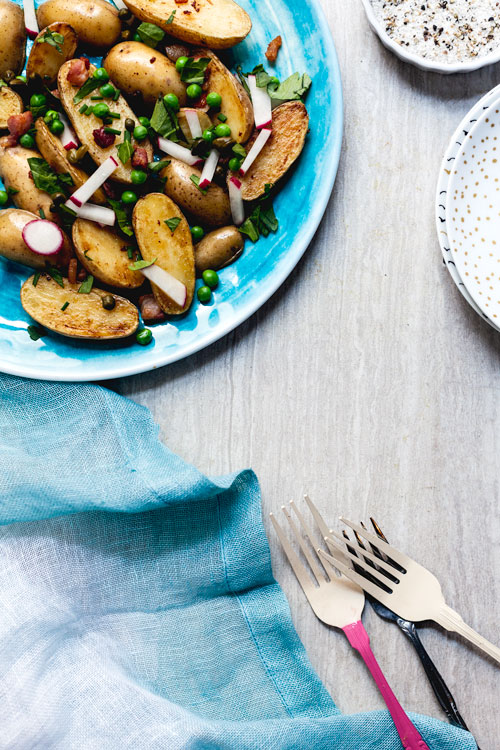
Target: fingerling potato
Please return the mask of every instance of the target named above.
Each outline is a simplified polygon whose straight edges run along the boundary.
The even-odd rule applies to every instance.
[[[56,22],[64,22],[74,28],[80,43],[101,49],[112,46],[117,40],[121,32],[121,24],[117,10],[111,3],[104,0],[79,0],[75,3],[70,0],[45,0],[37,10],[37,17],[40,28],[44,28]]]
[[[22,113],[24,110],[23,102],[20,96],[14,91],[7,86],[3,86],[0,89],[0,129],[7,129],[7,121],[10,116]]]
[[[166,178],[164,192],[184,211],[197,218],[203,224],[209,227],[218,227],[226,225],[231,221],[231,213],[228,193],[220,186],[213,184],[205,191],[200,191],[190,178],[195,175],[199,180],[201,171],[178,160],[171,159],[170,164],[161,171],[161,176]]]
[[[158,98],[168,93],[173,93],[178,97],[180,105],[184,105],[186,98],[186,87],[182,82],[174,64],[167,57],[156,50],[140,42],[131,41],[118,43],[109,52],[103,61],[103,65],[106,69],[113,83],[126,95],[141,94],[144,103],[153,106]]]
[[[82,339],[105,340],[124,338],[134,333],[137,329],[139,322],[138,310],[131,302],[117,295],[113,295],[115,302],[114,308],[110,310],[103,308],[102,298],[109,293],[95,287],[87,294],[78,292],[80,283],[72,284],[64,277],[62,287],[50,277],[41,275],[35,287],[33,283],[34,277],[30,277],[21,287],[21,302],[24,309],[34,320],[46,328],[62,335]]]
[[[266,184],[274,184],[280,180],[298,157],[303,149],[309,125],[309,120],[306,108],[302,102],[296,101],[290,101],[279,106],[272,111],[272,134],[263,149],[246,174],[241,178],[243,199],[249,201],[257,198],[264,194]],[[247,152],[258,133],[255,132],[247,147]]]
[[[219,93],[222,98],[222,102],[220,112],[227,118],[226,123],[231,129],[232,138],[238,143],[245,143],[251,135],[254,125],[254,117],[252,104],[250,98],[241,84],[237,79],[211,50],[205,49],[199,49],[195,52],[194,57],[209,57],[211,61],[207,67],[206,82],[208,91]],[[219,124],[218,116],[219,111],[213,114],[213,124]]]
[[[66,269],[73,254],[69,239],[63,231],[64,242],[63,246],[57,254],[49,257],[34,253],[24,242],[22,232],[25,225],[32,221],[39,219],[40,217],[28,211],[15,208],[0,211],[0,255],[9,260],[40,270],[46,268],[47,263],[62,269]]]
[[[177,205],[166,196],[160,193],[151,193],[136,202],[133,213],[133,225],[138,245],[144,260],[152,261],[156,259],[156,265],[169,273],[185,285],[187,292],[185,305],[181,308],[153,283],[152,285],[154,296],[164,312],[171,315],[184,313],[190,306],[193,298],[195,285],[195,270],[192,240],[188,223]],[[181,219],[173,232],[164,221],[171,218]]]
[[[102,121],[93,114],[87,116],[79,112],[83,103],[92,104],[89,96],[75,104],[73,100],[79,89],[68,81],[67,77],[72,61],[67,61],[60,69],[58,75],[58,88],[61,100],[65,110],[72,123],[78,137],[82,143],[88,147],[88,153],[99,166],[111,155],[117,158],[117,147],[123,138],[117,137],[114,144],[106,148],[98,146],[93,135],[93,131],[102,127]],[[109,101],[110,111],[121,115],[120,119],[114,120],[114,127],[123,131],[126,119],[130,118],[137,122],[137,117],[127,103],[124,97],[120,95],[117,101]],[[119,164],[112,176],[113,180],[125,183],[131,183],[131,174],[132,168],[130,159],[125,165],[117,159]],[[132,139],[132,143],[146,149],[149,161],[153,161],[153,149],[148,138],[139,143]],[[90,64],[90,76],[95,71],[95,66]]]
[[[246,12],[232,0],[196,0],[196,5],[192,3],[180,6],[176,0],[125,0],[126,4],[133,14],[142,20],[156,24],[172,36],[194,45],[201,45],[216,49],[222,49],[231,47],[242,41],[248,34],[252,27],[251,19]]]
[[[52,198],[46,193],[37,188],[30,176],[30,168],[27,158],[40,158],[40,154],[36,151],[18,146],[7,148],[0,148],[0,175],[6,187],[18,191],[12,195],[13,201],[17,207],[33,213],[40,217],[40,208],[44,213],[46,218],[59,224],[59,217],[51,212]]]
[[[216,271],[234,262],[241,254],[244,248],[244,237],[235,226],[225,226],[208,233],[201,241],[196,244],[194,248],[196,272],[199,276],[205,270],[210,269]]]
[[[40,32],[35,39],[29,55],[26,70],[27,80],[38,78],[46,85],[51,86],[56,80],[58,71],[62,64],[73,57],[78,43],[77,35],[72,27],[66,23],[54,22]],[[54,46],[47,41],[49,39],[56,42],[58,47]],[[64,38],[62,43],[57,42],[59,36]]]
[[[53,134],[42,118],[38,118],[36,122],[36,144],[44,158],[55,172],[59,174],[69,173],[76,189],[82,185],[88,179],[88,175],[80,168],[69,161],[67,156],[68,152],[64,147],[59,137]],[[91,201],[100,204],[104,204],[107,202],[106,195],[100,187],[92,196]]]
[[[26,35],[23,10],[21,6],[9,0],[0,0],[0,78],[3,78],[6,72],[10,70],[17,74],[21,73],[24,66],[26,42]]]
[[[100,226],[94,222],[78,218],[74,223],[72,229],[72,237],[76,256],[85,269],[100,282],[110,286],[127,289],[139,288],[144,283],[144,276],[138,271],[132,271],[128,268],[132,262],[128,257],[127,253],[123,248],[127,245],[126,240],[109,228]]]
[[[184,107],[178,113],[178,122],[181,130],[186,141],[190,144],[194,141],[186,115],[187,112],[194,112],[197,114],[202,132],[207,129],[212,129],[212,122],[207,113],[200,109]]]

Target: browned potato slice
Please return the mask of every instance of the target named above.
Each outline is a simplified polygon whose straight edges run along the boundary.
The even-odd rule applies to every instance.
[[[21,6],[9,0],[0,0],[0,78],[3,78],[6,72],[10,70],[17,74],[21,73],[24,65],[26,44],[26,35],[23,10]]]
[[[231,221],[231,212],[228,194],[224,189],[217,185],[213,184],[205,191],[201,192],[191,179],[192,175],[200,178],[201,171],[178,160],[171,159],[170,164],[161,171],[161,176],[167,178],[165,185],[165,193],[186,212],[200,220],[202,224],[211,227],[218,227],[226,225]]]
[[[44,158],[56,173],[60,174],[69,173],[76,189],[82,185],[89,177],[82,169],[70,163],[67,157],[68,152],[62,144],[60,138],[52,133],[47,125],[42,118],[38,118],[36,122],[36,144]],[[100,187],[92,196],[91,201],[100,204],[104,204],[107,202],[106,195]]]
[[[16,206],[40,216],[40,208],[44,212],[46,218],[59,224],[59,217],[51,212],[50,207],[53,199],[46,193],[38,189],[30,177],[30,168],[27,159],[32,157],[40,158],[40,154],[36,151],[17,146],[8,148],[0,148],[0,176],[3,180],[6,188],[10,188],[19,191],[11,196]]]
[[[207,234],[200,242],[196,244],[194,249],[196,270],[199,276],[206,269],[218,270],[234,262],[241,254],[244,248],[244,238],[240,231],[234,226],[227,226],[215,230]]]
[[[222,98],[221,113],[227,117],[226,123],[231,129],[232,138],[238,143],[245,143],[252,133],[254,122],[253,108],[249,97],[242,85],[211,50],[205,49],[199,49],[195,51],[194,57],[210,57],[211,61],[207,68],[207,91],[212,91],[220,94]],[[213,117],[213,123],[218,125],[217,112]]]
[[[176,0],[125,0],[126,4],[135,16],[144,21],[150,22],[159,26],[174,37],[195,45],[203,45],[215,49],[222,49],[231,47],[242,41],[248,34],[252,27],[250,18],[246,12],[232,0],[196,0],[196,4],[192,3],[180,6]],[[168,22],[175,10],[175,14],[170,24]]]
[[[9,260],[14,261],[38,270],[46,268],[47,262],[62,269],[67,268],[69,260],[74,256],[69,238],[64,234],[64,246],[56,255],[48,257],[37,254],[30,250],[23,240],[22,231],[26,224],[41,217],[28,211],[12,208],[0,211],[0,255]]]
[[[22,113],[24,109],[23,101],[19,95],[7,86],[3,86],[0,90],[0,129],[4,129],[7,128],[7,121],[10,116]]]
[[[181,308],[156,286],[152,284],[153,292],[158,303],[166,314],[181,314],[190,307],[193,298],[195,285],[195,272],[193,248],[191,234],[188,223],[177,205],[166,196],[160,193],[151,193],[136,202],[133,213],[133,225],[139,248],[144,259],[150,261],[156,260],[157,265],[185,284],[187,293],[185,306]],[[171,218],[179,218],[180,222],[173,232],[164,221]]]
[[[90,96],[75,105],[73,99],[79,88],[73,85],[66,79],[72,61],[68,61],[60,69],[58,75],[58,89],[62,103],[72,123],[77,135],[81,142],[88,147],[88,153],[99,166],[111,155],[117,157],[117,147],[123,139],[117,138],[114,144],[106,148],[102,148],[96,144],[93,135],[93,130],[102,127],[102,121],[93,115],[87,116],[78,112],[83,103],[91,104]],[[125,120],[129,117],[138,123],[138,119],[122,95],[116,102],[109,100],[110,111],[121,115],[120,119],[114,121],[114,128],[124,130]],[[112,175],[112,179],[124,183],[130,183],[132,167],[130,161],[123,165],[119,160],[119,165]],[[153,149],[148,138],[139,143],[132,139],[133,144],[145,148],[148,154],[148,161],[153,161]],[[96,68],[91,63],[90,68],[91,75]]]
[[[103,48],[109,47],[115,43],[121,32],[121,25],[117,9],[110,3],[105,0],[79,0],[75,2],[71,0],[46,0],[37,10],[37,20],[41,29],[55,22],[64,22],[70,25],[76,32],[80,43],[94,47]]]
[[[178,113],[178,121],[184,137],[189,144],[193,143],[193,139],[190,128],[187,121],[186,112],[192,111],[197,113],[201,129],[203,130],[212,128],[212,122],[207,113],[200,109],[184,107]]]
[[[99,340],[106,340],[124,338],[134,333],[137,329],[139,322],[138,310],[131,302],[115,294],[115,307],[111,310],[104,309],[101,299],[109,293],[95,287],[87,294],[78,292],[80,283],[72,284],[65,278],[63,288],[50,277],[42,275],[35,286],[31,276],[21,287],[21,302],[24,309],[33,319],[46,328],[62,335],[77,338]],[[69,303],[64,310],[60,309],[68,302]]]
[[[253,200],[264,194],[266,184],[274,184],[280,180],[300,154],[303,148],[309,125],[309,120],[306,108],[301,102],[292,101],[283,104],[274,109],[272,115],[272,134],[263,149],[246,174],[241,180],[242,184],[242,197],[248,201]],[[251,141],[257,136],[256,132]],[[249,142],[247,150],[251,146]]]
[[[114,287],[130,289],[140,287],[144,281],[144,276],[138,271],[130,271],[129,266],[132,262],[123,248],[127,245],[126,241],[115,232],[107,227],[101,227],[94,222],[78,218],[73,224],[72,237],[76,255],[85,269],[100,282]]]
[[[182,106],[186,100],[186,87],[182,82],[174,64],[167,57],[156,50],[140,42],[131,41],[118,43],[110,50],[103,63],[113,83],[126,95],[141,94],[144,102],[152,106],[159,97],[169,93],[174,93]]]
[[[78,41],[75,31],[68,23],[54,22],[40,32],[35,39],[27,62],[26,75],[28,80],[39,77],[44,84],[50,86],[56,81],[58,71],[62,64],[74,56]],[[61,52],[46,41],[52,34],[58,34],[65,38],[60,45]]]

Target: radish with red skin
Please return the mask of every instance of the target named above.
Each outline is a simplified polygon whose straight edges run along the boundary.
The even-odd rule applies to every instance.
[[[254,113],[255,124],[257,129],[267,128],[271,126],[272,122],[272,105],[271,98],[267,92],[267,88],[257,86],[256,77],[255,75],[249,75],[247,80],[250,91]]]
[[[40,255],[47,256],[56,255],[62,248],[64,241],[64,237],[60,228],[53,222],[43,219],[35,219],[26,224],[23,228],[22,235],[23,240],[28,248],[33,252]]]
[[[140,269],[143,274],[150,282],[154,284],[176,304],[181,308],[185,307],[187,296],[187,290],[185,285],[169,273],[158,266],[154,264],[153,265]]]
[[[78,148],[79,142],[77,137],[68,120],[64,114],[60,112],[59,117],[60,121],[64,124],[64,129],[60,137],[62,144],[67,151],[74,148]]]
[[[260,132],[258,136],[242,164],[239,171],[242,176],[244,176],[260,153],[264,147],[272,133],[271,129],[263,128]]]
[[[162,137],[158,137],[158,147],[167,154],[191,166],[196,166],[202,162],[200,157],[193,155],[190,150],[180,145]]]
[[[69,200],[64,204],[76,213],[78,217],[92,221],[105,226],[114,226],[116,218],[115,212],[111,209],[105,206],[88,203],[78,206]]]
[[[106,180],[112,175],[119,163],[110,155],[85,182],[82,186],[75,191],[70,197],[68,202],[77,206],[80,207],[87,202],[97,189],[101,187]]]
[[[23,6],[25,27],[28,34],[30,38],[35,38],[39,32],[39,28],[35,10],[34,0],[23,0]]]
[[[200,138],[202,137],[202,129],[200,124],[199,117],[197,112],[186,108],[185,112],[185,116],[193,139]]]
[[[209,155],[204,164],[201,176],[200,175],[199,188],[202,189],[208,187],[211,183],[217,167],[220,155],[216,149],[212,149]]]
[[[241,182],[234,176],[230,178],[228,185],[229,196],[232,216],[235,226],[239,226],[244,222],[245,218],[244,204],[241,192]]]

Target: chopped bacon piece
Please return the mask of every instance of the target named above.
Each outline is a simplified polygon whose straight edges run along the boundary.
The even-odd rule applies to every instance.
[[[68,270],[68,281],[73,284],[76,283],[77,277],[77,261],[74,257],[69,261]]]
[[[207,93],[203,93],[199,99],[198,98],[197,102],[192,105],[194,108],[201,109],[205,109],[205,111],[207,107],[206,102]]]
[[[18,140],[23,135],[28,132],[32,125],[33,121],[33,114],[29,110],[19,114],[10,116],[7,121],[7,125],[10,135]]]
[[[67,76],[67,80],[73,85],[81,87],[86,82],[89,77],[89,72],[87,64],[89,59],[85,58],[80,58],[78,59],[72,59],[70,67]]]
[[[80,268],[78,271],[77,276],[78,277],[76,277],[78,281],[84,281],[87,277],[87,272],[85,268]]]
[[[102,148],[106,148],[110,146],[114,143],[116,137],[114,133],[106,133],[103,125],[101,128],[93,130],[93,134],[94,140],[97,145]]]
[[[131,163],[132,167],[137,168],[147,168],[148,162],[148,154],[145,148],[140,147],[136,147],[132,156]]]
[[[176,4],[181,5],[179,4],[184,4],[188,2],[188,0],[175,0]]]
[[[153,294],[147,294],[149,295],[144,295],[139,298],[139,304],[142,317],[145,323],[149,323],[150,324],[163,322],[166,318],[166,316],[156,300]]]
[[[279,35],[269,43],[267,50],[265,55],[269,62],[274,63],[277,58],[279,50],[282,45],[282,37]]]
[[[166,56],[173,62],[175,63],[180,56],[190,57],[190,49],[187,47],[179,43],[174,43],[166,46],[165,49]]]
[[[105,181],[102,186],[103,189],[108,198],[114,199],[118,198],[115,190],[111,183],[109,181]]]
[[[13,147],[17,145],[17,140],[14,136],[10,135],[6,136],[4,136],[0,138],[0,147],[6,148]]]

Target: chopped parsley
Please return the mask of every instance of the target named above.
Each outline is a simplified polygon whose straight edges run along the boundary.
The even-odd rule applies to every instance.
[[[194,58],[190,57],[187,61],[181,72],[181,80],[187,84],[195,84],[202,85],[204,82],[206,68],[210,62],[210,58],[200,58],[195,60]]]
[[[87,275],[87,278],[83,281],[78,290],[78,293],[85,294],[89,294],[91,291],[93,286],[94,278],[92,275]]]
[[[155,259],[151,261],[143,260],[138,260],[133,263],[134,264],[129,265],[129,269],[133,271],[140,270],[144,268],[148,267],[152,265],[156,262],[157,258],[155,258]]]
[[[28,333],[30,337],[33,341],[36,341],[45,335],[45,333],[42,329],[37,326],[33,325],[28,325],[27,330]]]
[[[173,217],[165,220],[165,224],[167,225],[171,232],[173,234],[181,221],[181,217]]]

